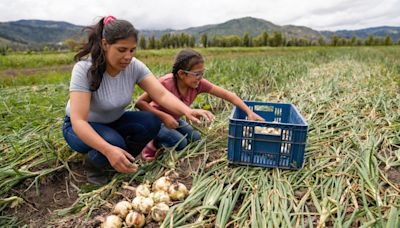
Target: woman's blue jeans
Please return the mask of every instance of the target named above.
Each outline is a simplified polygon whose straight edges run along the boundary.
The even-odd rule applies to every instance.
[[[160,119],[153,114],[153,113],[141,111],[127,111],[117,120],[111,123],[106,124],[102,123],[88,122],[91,126],[104,140],[113,145],[121,148],[127,151],[134,156],[138,155],[148,142],[154,138],[155,138],[160,129],[161,124]],[[105,156],[101,153],[87,145],[77,136],[73,130],[70,118],[66,115],[62,129],[63,135],[68,145],[74,150],[80,153],[87,154],[90,161],[98,167],[104,167],[109,166],[109,162]]]
[[[161,126],[161,128],[155,140],[155,144],[157,148],[164,147],[172,147],[176,146],[175,151],[179,151],[183,149],[191,142],[197,141],[201,139],[201,133],[198,131],[193,129],[193,127],[185,121],[179,118],[178,122],[179,124],[178,128],[174,129],[167,128],[163,123]]]

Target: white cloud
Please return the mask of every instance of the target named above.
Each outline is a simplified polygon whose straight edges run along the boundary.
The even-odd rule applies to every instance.
[[[147,0],[61,0],[54,1],[50,0],[1,0],[0,5],[0,21],[12,21],[22,19],[37,19],[65,21],[80,25],[87,25],[95,23],[101,16],[110,15],[131,21],[138,29],[164,29],[169,28],[178,29],[209,24],[221,23],[231,19],[249,16],[265,19],[280,26],[289,24],[305,26],[320,30],[354,29],[385,25],[400,26],[400,0],[327,0],[323,1],[315,0],[251,0],[204,0],[200,1],[174,0],[163,1]]]

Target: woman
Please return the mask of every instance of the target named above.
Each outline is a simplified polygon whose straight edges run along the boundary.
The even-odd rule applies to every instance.
[[[111,165],[117,172],[130,173],[137,171],[137,167],[132,164],[135,155],[139,154],[146,144],[158,134],[161,122],[157,116],[149,112],[126,111],[125,109],[131,102],[135,84],[139,85],[149,96],[172,112],[180,115],[184,115],[191,120],[199,122],[197,117],[202,116],[209,119],[213,114],[204,110],[193,110],[189,108],[164,88],[141,61],[132,57],[136,49],[138,32],[130,22],[123,20],[119,20],[111,15],[100,20],[96,25],[87,28],[90,32],[87,43],[83,46],[75,56],[76,63],[72,71],[70,86],[70,98],[66,107],[66,115],[63,127],[63,136],[70,147],[75,151],[86,154],[85,162],[88,180],[90,183],[102,185],[109,181],[106,170]]]
[[[228,101],[246,112],[249,120],[266,121],[255,113],[235,94],[214,84],[203,78],[205,71],[204,59],[201,54],[191,49],[184,49],[178,53],[172,68],[172,73],[163,76],[159,80],[164,87],[181,100],[189,107],[199,93],[208,93]],[[143,151],[142,156],[147,160],[154,160],[156,149],[162,147],[169,147],[176,146],[176,150],[181,150],[186,147],[189,142],[192,142],[200,139],[200,132],[194,130],[192,126],[182,119],[180,119],[181,115],[175,114],[167,109],[167,107],[153,99],[149,94],[145,93],[138,98],[136,105],[138,109],[152,112],[162,120],[163,124],[160,131],[157,136],[155,141],[150,142]]]

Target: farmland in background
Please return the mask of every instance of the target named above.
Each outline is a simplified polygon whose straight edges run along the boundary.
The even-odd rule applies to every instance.
[[[62,224],[66,226],[92,227],[98,223],[95,217],[110,213],[113,203],[125,197],[131,199],[126,185],[136,185],[145,180],[154,180],[166,170],[175,169],[181,173],[182,179],[192,190],[188,199],[173,206],[163,226],[200,226],[214,224],[218,227],[357,227],[361,226],[394,227],[399,226],[400,206],[400,47],[341,47],[275,48],[226,48],[198,49],[206,58],[207,79],[235,93],[245,100],[294,103],[309,123],[308,141],[303,169],[296,171],[229,165],[226,158],[228,119],[232,105],[215,97],[200,95],[193,107],[209,109],[216,115],[216,120],[210,125],[197,126],[204,132],[204,139],[178,154],[168,150],[161,157],[159,161],[144,165],[138,173],[129,175],[118,175],[106,186],[95,188],[85,183],[81,166],[82,157],[69,149],[61,135],[61,128],[68,96],[68,85],[73,62],[73,53],[53,54],[13,54],[0,57],[0,226],[20,226],[30,224],[35,227],[46,225],[55,226]],[[170,71],[174,56],[180,50],[139,51],[136,57],[146,63],[155,75],[160,76]],[[140,93],[139,88],[134,95],[134,101]]]

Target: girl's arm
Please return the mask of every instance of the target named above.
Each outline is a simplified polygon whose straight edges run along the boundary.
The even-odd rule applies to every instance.
[[[151,97],[146,93],[148,92],[144,92],[138,99],[136,102],[135,107],[143,111],[148,111],[153,113],[160,118],[163,123],[164,123],[166,127],[173,129],[178,128],[179,124],[174,118],[174,117],[169,114],[157,109],[150,105],[151,100],[152,101]]]
[[[87,120],[88,118],[91,97],[91,93],[87,92],[70,92],[70,116],[73,130],[76,134],[84,143],[100,152],[101,153],[106,156],[110,163],[117,171],[125,173],[129,173],[136,172],[137,168],[133,167],[130,161],[134,161],[134,159],[129,153],[122,149],[118,147],[114,146],[110,144],[101,137],[90,125]]]
[[[228,101],[238,107],[242,110],[247,114],[249,120],[260,121],[265,121],[262,117],[252,111],[236,94],[216,85],[213,85],[213,86],[209,92],[211,94],[218,97]]]
[[[214,117],[212,113],[206,110],[192,109],[185,104],[181,101],[175,96],[166,89],[153,75],[149,75],[142,80],[139,85],[150,97],[153,100],[170,111],[179,115],[184,115],[190,120],[195,122],[200,123],[199,117],[203,117],[209,121],[211,121]]]

